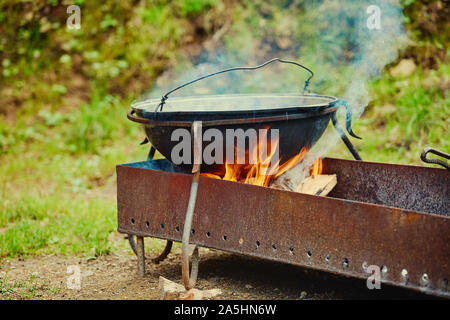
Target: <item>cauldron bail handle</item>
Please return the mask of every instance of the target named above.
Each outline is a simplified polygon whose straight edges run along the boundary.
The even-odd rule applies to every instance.
[[[251,67],[236,67],[223,70],[217,72],[202,76],[198,78],[181,85],[171,90],[162,96],[161,101],[155,109],[155,114],[158,110],[162,111],[164,105],[170,94],[180,89],[196,82],[213,76],[232,71],[236,71],[243,70],[241,71],[255,70],[263,67],[267,65],[276,61],[283,63],[292,64],[302,68],[310,73],[310,75],[305,82],[302,93],[304,94],[306,90],[309,85],[311,79],[314,75],[313,71],[297,62],[283,59],[279,58],[275,58],[261,64],[257,66]]]
[[[193,217],[197,196],[200,172],[200,168],[202,156],[202,121],[193,121],[191,129],[191,134],[193,146],[193,169],[192,167],[193,178],[191,186],[189,199],[184,223],[182,239],[182,278],[184,286],[188,290],[194,287],[196,283],[198,271],[199,254],[197,245],[189,245]],[[192,256],[192,263],[191,272],[189,269],[189,257]]]

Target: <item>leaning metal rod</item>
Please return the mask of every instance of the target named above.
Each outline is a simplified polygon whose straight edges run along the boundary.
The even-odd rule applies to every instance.
[[[191,128],[191,134],[193,142],[194,159],[193,170],[192,168],[193,177],[185,219],[182,238],[182,278],[184,286],[188,290],[194,287],[196,283],[198,272],[198,267],[199,255],[198,248],[196,245],[192,254],[192,267],[189,273],[189,252],[190,247],[189,242],[193,216],[196,202],[199,181],[201,160],[202,140],[202,128],[201,121],[194,121]]]
[[[335,111],[332,115],[332,122],[336,130],[344,143],[352,154],[356,161],[357,160],[362,160],[362,159],[359,154],[350,141],[346,135],[344,131],[340,126],[337,120],[337,114]]]

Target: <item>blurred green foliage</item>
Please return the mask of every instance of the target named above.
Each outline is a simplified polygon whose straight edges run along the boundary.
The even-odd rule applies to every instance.
[[[205,34],[211,32],[214,28],[214,19],[220,12],[214,12],[215,0],[180,0],[175,2],[162,0],[142,1],[77,1],[81,8],[81,28],[69,30],[66,26],[66,21],[69,16],[66,9],[73,1],[24,1],[15,0],[0,3],[1,23],[0,53],[1,67],[0,92],[6,102],[18,106],[32,99],[39,98],[39,103],[52,104],[61,103],[62,99],[57,99],[47,90],[46,86],[36,86],[35,82],[44,81],[56,86],[53,91],[62,96],[68,91],[73,94],[74,90],[90,90],[91,85],[104,88],[109,92],[125,96],[129,94],[137,95],[149,88],[156,76],[174,60],[178,48],[194,40],[184,37],[192,32],[192,28],[205,29]],[[206,10],[210,11],[209,19],[196,19],[196,26],[190,21]],[[82,77],[84,84],[74,84],[74,76]],[[61,90],[64,86],[68,90]]]
[[[199,13],[207,9],[212,7],[216,4],[217,0],[186,0],[184,1],[180,1],[179,5],[180,11],[183,16],[194,15]]]
[[[449,54],[450,20],[450,8],[448,1],[436,0],[402,0],[401,2],[404,7],[405,23],[408,29],[409,34],[413,41],[404,54],[405,57],[412,57],[427,68],[437,68],[439,61],[448,60]]]

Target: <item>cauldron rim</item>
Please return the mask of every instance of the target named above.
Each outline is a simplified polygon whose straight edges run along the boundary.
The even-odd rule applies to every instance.
[[[209,115],[213,116],[230,118],[235,116],[240,118],[245,117],[254,118],[260,116],[299,113],[313,113],[323,111],[324,108],[332,107],[338,99],[333,96],[314,94],[280,94],[269,93],[265,94],[240,94],[206,95],[175,97],[166,101],[163,110],[155,112],[161,100],[157,99],[149,99],[133,102],[131,108],[137,115],[147,119],[158,120],[180,120],[187,118],[205,117]],[[226,107],[218,105],[219,102],[225,102],[230,104]],[[295,100],[299,99],[298,104]]]

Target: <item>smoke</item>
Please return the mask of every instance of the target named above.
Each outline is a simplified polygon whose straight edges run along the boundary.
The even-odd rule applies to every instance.
[[[385,66],[396,60],[400,51],[406,47],[409,41],[406,35],[403,24],[404,17],[402,11],[402,7],[395,1],[383,0],[379,1],[339,1],[341,9],[331,16],[337,28],[331,32],[335,35],[342,32],[346,35],[345,40],[341,38],[339,51],[344,55],[350,51],[350,58],[334,62],[341,65],[340,69],[345,75],[338,80],[344,83],[343,92],[339,97],[347,102],[352,107],[353,119],[361,116],[371,99],[367,86],[369,82],[381,76]],[[339,144],[339,137],[334,130],[328,130],[314,149],[314,155],[324,157],[334,147]],[[330,2],[325,2],[320,6],[325,6]],[[338,23],[337,19],[342,19],[342,24]],[[325,38],[331,35],[324,33]],[[345,27],[348,30],[340,30]]]
[[[397,59],[399,51],[406,47],[408,42],[403,25],[404,18],[401,5],[396,1],[383,0],[357,1],[348,0],[312,1],[283,1],[284,5],[273,9],[273,14],[252,17],[262,28],[256,32],[252,26],[246,29],[242,23],[238,28],[232,28],[224,46],[214,51],[205,51],[194,64],[184,59],[178,67],[163,75],[152,90],[144,96],[158,98],[172,88],[206,74],[236,66],[254,66],[275,57],[291,59],[307,66],[315,72],[309,88],[315,93],[335,96],[347,101],[352,109],[354,119],[361,116],[371,99],[367,86],[368,82],[380,76],[386,66]],[[307,75],[303,71],[290,66],[275,64],[258,71],[228,73],[196,83],[181,90],[173,95],[187,95],[261,92],[300,93]],[[323,157],[339,143],[339,136],[330,126],[313,149],[314,155]]]
[[[366,7],[366,15],[361,15],[357,20],[355,41],[358,45],[358,52],[354,59],[350,65],[350,69],[354,76],[343,97],[353,106],[353,113],[357,116],[361,115],[370,100],[368,93],[365,86],[368,81],[380,76],[385,66],[397,59],[399,50],[405,48],[408,42],[403,25],[403,14],[400,6],[394,4],[390,1],[385,1],[368,2],[361,7]],[[372,17],[379,15],[379,20],[377,26],[377,20],[371,21]]]

